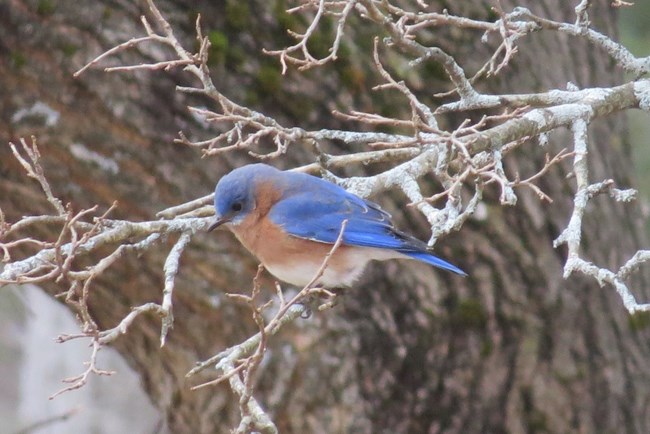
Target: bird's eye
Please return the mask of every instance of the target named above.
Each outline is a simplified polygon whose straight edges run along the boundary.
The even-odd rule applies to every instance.
[[[241,211],[242,209],[242,203],[238,202],[234,202],[231,207],[232,211],[237,212]]]

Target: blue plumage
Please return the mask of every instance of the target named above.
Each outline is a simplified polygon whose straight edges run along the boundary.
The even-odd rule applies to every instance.
[[[307,283],[316,272],[328,250],[322,245],[335,243],[339,235],[343,222],[348,220],[342,240],[343,245],[354,248],[336,254],[321,280],[323,284],[332,286],[352,284],[360,275],[367,262],[374,259],[382,260],[398,257],[408,257],[462,275],[466,275],[461,269],[435,256],[429,252],[425,243],[395,228],[390,215],[374,203],[361,198],[332,183],[307,174],[280,171],[266,164],[254,164],[237,169],[222,178],[215,189],[215,203],[216,219],[210,229],[225,224],[251,252],[255,254],[273,274],[286,281],[299,285]]]
[[[272,208],[269,217],[275,223],[282,226],[286,232],[294,236],[326,243],[333,243],[337,240],[343,221],[348,220],[342,241],[344,245],[367,247],[395,250],[412,258],[461,275],[467,275],[461,269],[429,253],[425,243],[395,228],[390,220],[391,216],[374,203],[356,196],[337,185],[313,176],[299,173],[281,172],[287,179],[287,184],[293,186],[286,191],[283,199]]]

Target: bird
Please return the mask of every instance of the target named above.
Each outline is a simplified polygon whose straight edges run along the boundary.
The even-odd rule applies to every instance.
[[[359,279],[369,261],[399,258],[414,259],[463,276],[467,275],[463,270],[432,254],[424,242],[396,228],[391,220],[391,216],[378,205],[360,197],[331,182],[309,174],[279,170],[262,162],[236,168],[221,178],[216,185],[214,201],[215,217],[209,226],[209,232],[223,225],[232,232],[245,248],[255,256],[274,277],[292,285],[304,287],[313,281],[328,254],[340,236],[343,222],[347,221],[338,247],[328,260],[325,270],[314,284],[327,288],[349,288]]]

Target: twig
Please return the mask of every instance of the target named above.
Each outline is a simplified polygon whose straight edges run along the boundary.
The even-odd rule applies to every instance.
[[[163,291],[163,299],[161,307],[162,315],[161,337],[160,339],[162,348],[165,344],[166,337],[168,332],[173,326],[172,296],[175,283],[175,278],[178,273],[178,270],[182,253],[191,240],[191,232],[184,232],[170,251],[165,262],[164,267],[165,284]]]
[[[46,196],[47,200],[55,209],[59,216],[67,213],[61,201],[53,195],[50,185],[45,177],[43,169],[40,163],[41,154],[37,146],[36,138],[32,135],[31,140],[32,142],[31,147],[24,138],[20,138],[20,143],[25,153],[27,154],[29,161],[23,157],[12,142],[9,143],[14,156],[26,170],[28,176],[37,180]]]
[[[114,371],[109,371],[98,369],[96,366],[96,361],[98,353],[101,348],[101,345],[98,340],[93,340],[92,345],[93,349],[91,354],[90,361],[86,362],[87,368],[83,373],[77,376],[64,379],[63,383],[72,383],[71,385],[64,388],[53,394],[48,398],[51,400],[64,393],[81,388],[86,384],[90,375],[93,374],[104,376],[109,376],[114,374]]]

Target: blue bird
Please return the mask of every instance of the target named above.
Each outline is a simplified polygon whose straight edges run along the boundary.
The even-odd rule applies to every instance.
[[[317,283],[325,287],[334,288],[351,286],[360,276],[369,261],[399,258],[411,258],[465,276],[461,269],[431,254],[425,243],[395,228],[388,214],[376,204],[361,198],[328,181],[303,173],[281,171],[265,164],[252,164],[234,170],[220,179],[216,187],[214,204],[217,217],[207,230],[211,231],[221,225],[225,225],[251,253],[257,257],[269,272],[278,279],[302,287],[311,281],[339,236],[343,222],[347,221],[341,244],[329,261],[326,269]]]

